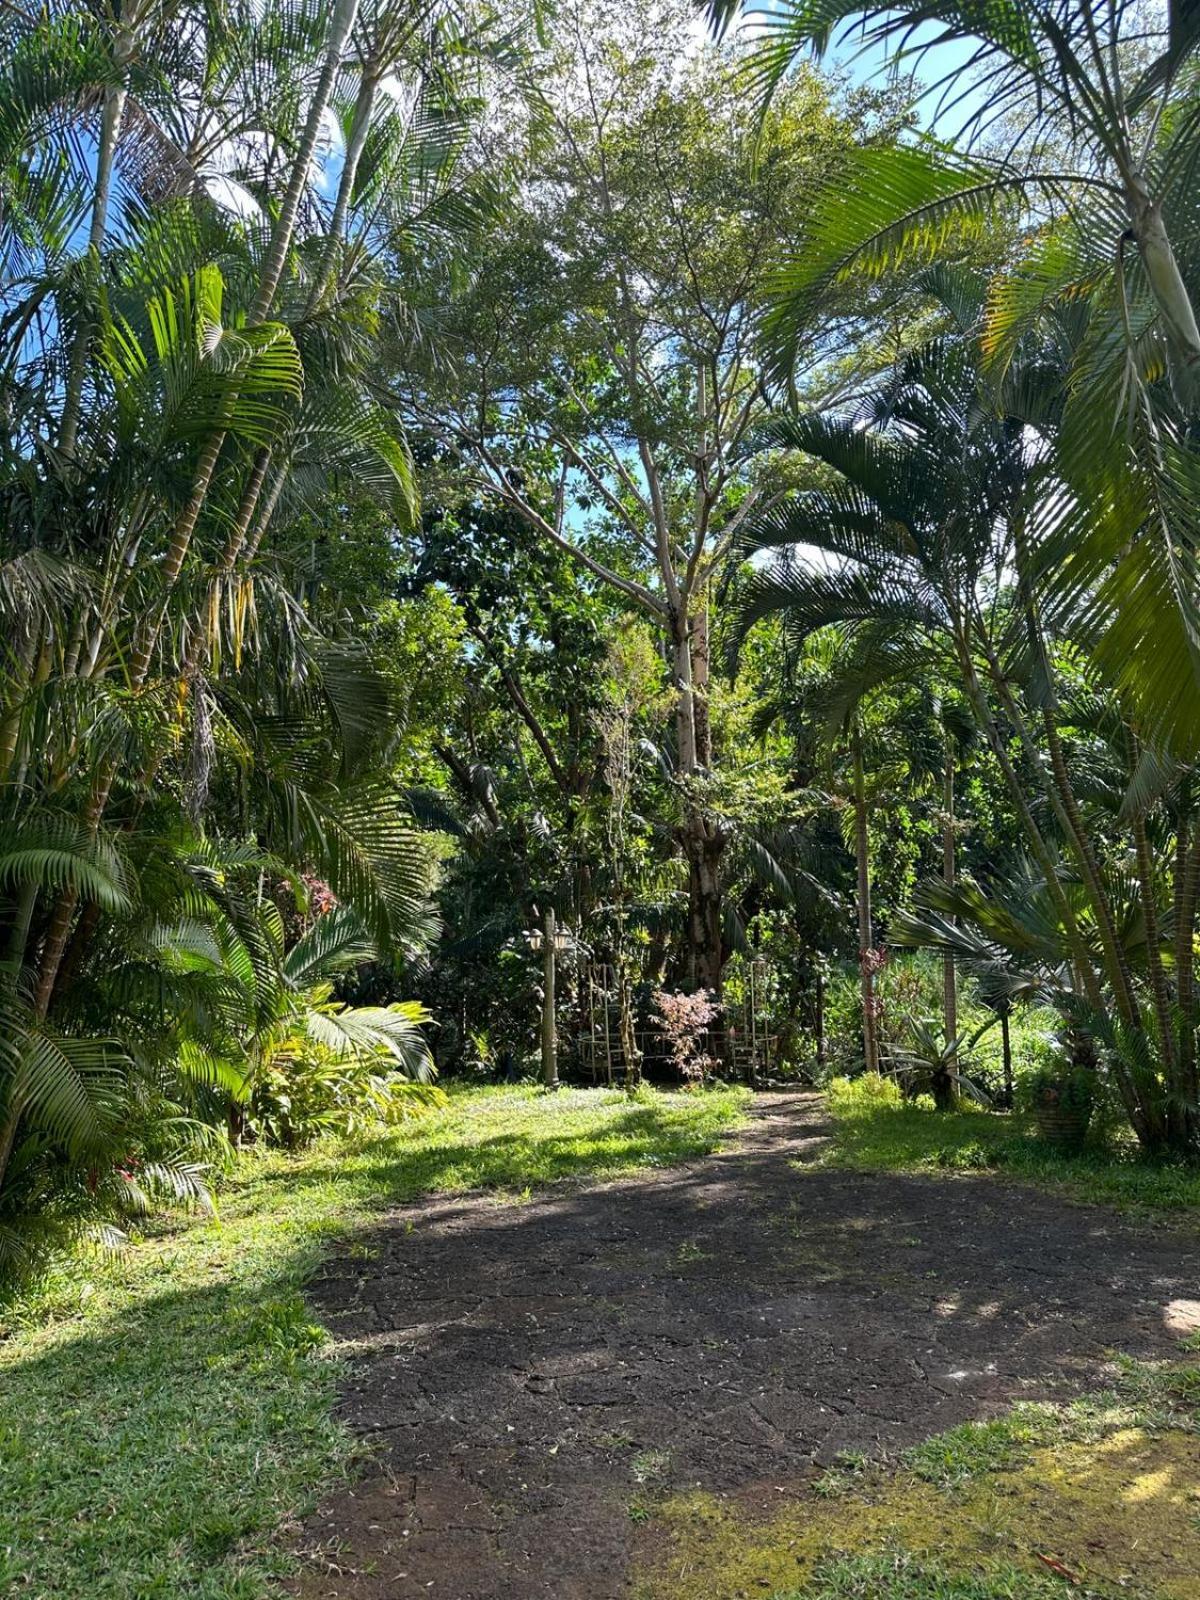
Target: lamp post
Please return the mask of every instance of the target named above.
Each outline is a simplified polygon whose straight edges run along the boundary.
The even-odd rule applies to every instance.
[[[532,950],[543,954],[543,993],[541,1031],[541,1069],[543,1086],[551,1091],[559,1088],[557,1058],[556,1003],[556,954],[567,949],[570,943],[569,933],[558,931],[554,908],[548,906],[543,913],[542,926],[533,928],[528,936]]]

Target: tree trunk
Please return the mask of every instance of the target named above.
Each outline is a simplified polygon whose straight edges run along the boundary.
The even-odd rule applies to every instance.
[[[708,822],[698,808],[690,807],[683,828],[683,844],[688,866],[689,901],[688,928],[688,974],[691,987],[709,990],[717,1001],[721,1000],[723,975],[722,903],[720,865],[725,841],[719,830]]]
[[[1043,871],[1047,890],[1062,921],[1085,994],[1096,1010],[1104,1011],[1103,993],[1071,905],[1059,880],[1055,861],[1030,808],[1025,789],[1012,764],[1006,744],[986,697],[973,661],[968,640],[961,631],[955,631],[954,644],[969,702],[977,724],[983,731],[1006,784],[1035,861]]]
[[[1161,202],[1152,198],[1141,174],[1134,174],[1127,183],[1127,201],[1133,233],[1150,288],[1169,330],[1172,342],[1190,368],[1200,362],[1200,333],[1194,308],[1162,217]]]
[[[621,1047],[624,1060],[624,1086],[627,1093],[634,1093],[641,1079],[641,1056],[637,1043],[630,986],[628,975],[622,962],[618,969],[618,986],[619,1020]]]
[[[977,674],[966,637],[956,633],[955,646],[972,710],[980,727],[985,731],[990,747],[1000,769],[1034,857],[1043,872],[1046,886],[1066,934],[1080,989],[1096,1012],[1107,1015],[1108,1007],[1088,946],[1082,935],[1073,908],[1059,880],[1056,864],[1031,810],[1023,784],[1017,774]],[[1140,1141],[1149,1149],[1156,1136],[1135,1083],[1115,1058],[1113,1075],[1124,1109]],[[1028,751],[1029,732],[1015,707],[1011,708],[1023,725],[1017,729]],[[1044,784],[1052,803],[1059,798],[1053,784]]]
[[[382,63],[377,59],[364,64],[347,144],[344,162],[327,241],[306,307],[306,316],[311,317],[315,313],[328,290],[334,273],[337,251],[342,242],[353,196],[358,170],[369,133]]]
[[[693,721],[695,732],[696,762],[701,769],[708,770],[712,765],[712,744],[709,699],[710,664],[709,615],[707,597],[702,595],[696,601],[691,621],[691,647],[693,702]]]
[[[955,1044],[958,1035],[957,988],[954,952],[945,951],[942,958],[944,1026],[947,1052],[943,1061],[934,1069],[931,1086],[936,1106],[941,1111],[953,1110],[957,1098],[959,1069]],[[954,785],[953,744],[947,735],[944,759],[942,842],[943,864],[943,882],[951,889],[955,883]]]
[[[545,1089],[556,1090],[559,1086],[557,1059],[556,997],[556,943],[557,927],[554,909],[547,906],[543,919],[543,994],[541,1036],[541,1057],[542,1079]]]
[[[856,721],[852,732],[855,838],[860,983],[863,1015],[863,1038],[865,1071],[878,1074],[879,1062],[875,992],[875,956],[872,927],[868,820],[860,727]]]
[[[708,989],[719,1003],[721,996],[724,959],[721,860],[726,840],[719,824],[707,816],[695,787],[702,767],[712,750],[701,750],[698,726],[704,730],[705,745],[709,740],[706,710],[698,717],[698,700],[695,690],[693,620],[683,611],[674,618],[673,644],[677,693],[676,718],[679,775],[683,785],[681,840],[688,869],[687,967],[690,987]],[[701,671],[707,679],[707,636],[705,632]]]
[[[1132,821],[1139,889],[1146,935],[1146,958],[1164,1065],[1168,1079],[1174,1075],[1175,1053],[1175,1032],[1163,960],[1153,863],[1144,817],[1139,814]]]
[[[30,689],[35,662],[38,658],[42,627],[31,620],[20,643],[13,652],[13,669],[9,678],[9,692],[0,726],[0,783],[7,778],[16,755],[24,712],[24,702]]]
[[[685,610],[677,610],[672,617],[672,643],[674,678],[677,697],[675,713],[677,740],[677,770],[682,778],[689,779],[696,775],[698,767],[691,631],[690,619]]]
[[[1012,1110],[1014,1102],[1013,1066],[1012,1061],[1010,1026],[1010,1005],[1006,1003],[1000,1013],[1003,1074],[1003,1101],[1006,1108]]]
[[[1177,1006],[1179,1014],[1179,1030],[1176,1063],[1177,1078],[1176,1095],[1187,1108],[1188,1138],[1195,1141],[1200,1110],[1197,1103],[1200,1087],[1198,1083],[1195,1044],[1196,1016],[1195,993],[1195,951],[1194,936],[1198,885],[1200,881],[1200,828],[1190,828],[1190,782],[1188,778],[1183,786],[1176,857],[1175,926],[1174,933]]]
[[[14,1086],[11,1104],[4,1123],[0,1130],[0,1194],[2,1194],[7,1170],[15,1145],[23,1108]]]
[[[96,152],[96,173],[86,258],[87,296],[94,290],[100,253],[105,241],[115,159],[128,96],[128,68],[136,43],[129,23],[129,8],[123,4],[116,29],[113,48],[113,63],[119,79],[106,87]],[[58,443],[63,455],[72,456],[76,447],[92,329],[86,305],[70,349]]]
[[[946,747],[943,793],[943,882],[951,890],[956,884],[955,833],[954,754],[952,742],[948,737]],[[951,1045],[958,1035],[958,1020],[956,966],[953,953],[946,951],[943,956],[944,1022],[947,1044]],[[951,1060],[951,1078],[956,1081],[958,1072],[956,1054]]]

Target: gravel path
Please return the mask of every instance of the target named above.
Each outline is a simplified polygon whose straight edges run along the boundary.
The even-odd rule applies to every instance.
[[[1107,1351],[1160,1356],[1172,1346],[1165,1322],[1170,1302],[1200,1296],[1200,1247],[1191,1237],[1122,1221],[1117,1215],[984,1178],[874,1176],[803,1165],[825,1139],[821,1100],[809,1094],[761,1095],[748,1128],[727,1154],[613,1183],[552,1189],[521,1205],[476,1195],[431,1200],[390,1214],[364,1252],[332,1260],[311,1290],[315,1305],[351,1357],[341,1407],[346,1423],[378,1444],[371,1471],[310,1518],[302,1541],[310,1559],[295,1594],[315,1600],[614,1600],[625,1595],[641,1530],[629,1507],[654,1494],[697,1487],[738,1496],[750,1511],[796,1489],[842,1451],[887,1451],[1020,1399],[1069,1393],[1096,1379]]]

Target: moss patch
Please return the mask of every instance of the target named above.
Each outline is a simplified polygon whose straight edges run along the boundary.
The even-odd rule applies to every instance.
[[[1187,1410],[1164,1412],[1160,1403],[1180,1387],[1171,1371],[1131,1374],[1124,1393],[1057,1411],[1049,1407],[1022,1407],[1001,1421],[968,1426],[918,1448],[894,1472],[849,1463],[822,1482],[823,1493],[802,1492],[766,1518],[740,1500],[691,1493],[658,1506],[659,1553],[642,1577],[637,1600],[824,1600],[861,1595],[876,1600],[983,1600],[1073,1593],[1099,1600],[1195,1600],[1200,1593],[1200,1437]],[[1140,1409],[1140,1425],[1124,1425]]]

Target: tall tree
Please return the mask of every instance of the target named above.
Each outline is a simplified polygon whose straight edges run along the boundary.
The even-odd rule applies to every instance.
[[[705,794],[722,753],[714,749],[710,703],[710,620],[715,578],[749,514],[770,504],[777,487],[740,453],[765,403],[754,335],[757,300],[774,267],[779,240],[795,232],[810,198],[872,116],[870,106],[839,107],[818,77],[805,75],[780,96],[762,130],[718,55],[689,52],[689,13],[672,5],[601,8],[581,0],[562,12],[535,162],[452,318],[460,355],[453,383],[432,382],[411,396],[415,414],[437,436],[473,491],[498,500],[644,614],[659,632],[670,661],[676,694],[674,754],[682,845],[689,872],[688,949],[692,983],[720,993],[724,957],[722,863],[728,836]]]

